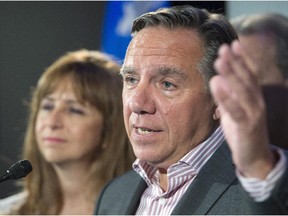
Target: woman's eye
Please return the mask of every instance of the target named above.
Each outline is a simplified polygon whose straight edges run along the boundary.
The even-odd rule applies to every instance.
[[[42,104],[40,108],[40,109],[50,111],[48,110],[52,110],[54,107],[54,105],[53,104]]]
[[[77,108],[71,108],[68,110],[72,113],[83,115],[84,113],[85,112],[81,109]]]

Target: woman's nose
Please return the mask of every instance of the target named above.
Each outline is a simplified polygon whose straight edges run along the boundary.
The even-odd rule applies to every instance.
[[[61,111],[57,110],[52,110],[54,111],[51,111],[47,117],[47,125],[52,129],[57,129],[63,127],[63,113]]]

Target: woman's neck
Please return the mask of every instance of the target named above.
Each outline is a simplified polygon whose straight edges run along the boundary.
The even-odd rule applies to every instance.
[[[63,205],[60,214],[66,214],[66,215],[70,214],[86,215],[93,214],[93,211],[95,203],[96,194],[93,196],[91,192],[93,190],[90,183],[88,178],[88,174],[90,167],[86,164],[85,166],[78,164],[68,164],[70,165],[64,164],[66,165],[55,165],[54,167],[60,182],[61,187],[63,196]]]

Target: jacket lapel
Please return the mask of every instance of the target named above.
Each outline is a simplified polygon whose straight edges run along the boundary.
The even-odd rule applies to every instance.
[[[235,168],[232,162],[231,155],[230,151],[225,141],[216,151],[209,160],[204,166],[188,188],[187,190],[171,214],[183,214],[190,215],[188,214],[204,215],[221,195],[236,179]]]
[[[134,176],[126,179],[128,180],[125,183],[126,186],[123,188],[126,188],[128,192],[126,195],[125,200],[121,200],[121,204],[122,206],[121,208],[126,212],[122,212],[121,214],[130,215],[134,215],[136,212],[140,202],[141,197],[147,187],[147,185],[145,181],[134,171],[133,171],[130,173]]]

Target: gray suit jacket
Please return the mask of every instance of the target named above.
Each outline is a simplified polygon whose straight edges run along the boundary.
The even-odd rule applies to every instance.
[[[229,149],[226,143],[223,143],[201,170],[197,176],[193,181],[171,214],[199,215],[210,214],[218,215],[247,214],[288,214],[288,172],[287,170],[276,186],[271,197],[266,202],[255,203],[243,189],[235,175],[235,168],[232,161]],[[141,196],[147,186],[144,180],[133,170],[111,181],[103,190],[99,197],[94,214],[106,215],[104,214],[115,215],[130,215],[135,214],[139,204]]]

